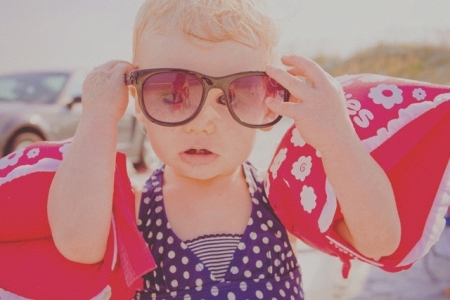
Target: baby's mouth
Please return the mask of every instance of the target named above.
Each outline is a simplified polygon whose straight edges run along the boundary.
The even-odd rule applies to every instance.
[[[184,152],[187,154],[194,155],[203,155],[212,154],[212,152],[206,149],[190,149]]]
[[[181,153],[181,159],[186,163],[192,166],[196,166],[207,165],[212,163],[218,159],[219,155],[209,150],[202,148],[197,149],[195,148],[191,148]]]

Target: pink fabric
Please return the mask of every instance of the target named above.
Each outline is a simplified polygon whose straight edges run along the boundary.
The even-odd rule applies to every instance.
[[[287,229],[308,244],[322,251],[340,258],[344,262],[343,273],[345,278],[350,268],[350,259],[357,258],[391,272],[406,269],[429,250],[432,244],[436,242],[445,225],[444,216],[450,201],[450,87],[371,74],[362,74],[338,78],[343,86],[347,103],[348,112],[357,133],[370,153],[387,174],[393,187],[400,216],[402,231],[400,247],[392,254],[377,261],[364,256],[344,241],[333,229],[333,223],[342,218],[333,190],[328,184],[319,153],[303,141],[294,127],[290,128],[282,140],[269,167],[268,188],[269,200]]]
[[[112,299],[124,299],[133,297],[135,289],[142,288],[141,276],[155,267],[153,259],[135,224],[134,209],[134,197],[126,171],[126,157],[122,154],[118,154],[115,178],[113,222],[110,233],[106,255],[101,263],[90,265],[74,263],[67,260],[60,254],[53,243],[47,217],[47,201],[48,191],[55,172],[70,142],[57,143],[38,143],[0,159],[0,226],[0,281],[0,285],[3,289],[27,298],[38,299],[89,299],[97,295],[109,284],[112,289]]]

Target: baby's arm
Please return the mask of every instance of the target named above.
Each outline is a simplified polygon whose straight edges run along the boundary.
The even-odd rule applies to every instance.
[[[57,248],[68,260],[84,263],[95,263],[101,261],[104,255],[111,224],[113,191],[118,122],[125,112],[128,102],[128,90],[124,83],[124,74],[132,70],[133,66],[127,62],[119,61],[111,61],[93,70],[87,77],[83,85],[82,103],[83,107],[81,119],[70,147],[57,171],[51,186],[48,201],[48,215],[54,241]]]
[[[270,109],[282,115],[293,118],[297,128],[306,142],[316,148],[321,154],[322,160],[328,179],[334,190],[339,201],[344,218],[341,223],[336,224],[336,228],[341,235],[346,240],[365,256],[375,258],[391,254],[398,246],[400,238],[400,223],[393,193],[389,180],[381,168],[373,159],[363,145],[355,132],[347,113],[344,96],[340,84],[311,60],[297,56],[283,57],[282,62],[290,68],[287,72],[281,69],[268,67],[266,72],[278,81],[291,92],[290,103],[266,102]],[[306,77],[309,81],[309,85],[296,76]]]

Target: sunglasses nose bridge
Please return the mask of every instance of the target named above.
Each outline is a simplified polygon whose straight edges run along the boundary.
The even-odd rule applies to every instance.
[[[222,80],[212,78],[204,77],[202,78],[204,82],[205,83],[207,83],[204,86],[204,99],[206,100],[209,96],[211,90],[213,90],[217,89],[222,91],[224,96],[227,97],[227,87]]]

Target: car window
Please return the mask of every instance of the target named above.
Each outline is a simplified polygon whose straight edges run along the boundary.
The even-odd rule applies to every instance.
[[[0,81],[0,99],[3,100],[11,100],[15,98],[14,89],[15,85],[17,84],[16,80],[15,80],[11,78],[1,78]]]
[[[63,88],[66,83],[69,75],[65,73],[21,73],[23,74],[4,75],[0,77],[0,100],[7,101],[21,101],[33,103],[50,103],[54,101]]]
[[[71,98],[71,100],[72,100],[77,97],[81,97],[82,93],[82,87],[84,80],[87,75],[85,72],[76,72],[69,82],[68,85],[67,90],[68,88],[68,94]]]
[[[67,81],[67,77],[65,76],[56,75],[52,76],[47,76],[42,79],[42,85],[49,89],[50,90],[55,94],[57,94],[61,91],[64,86],[65,82]]]

